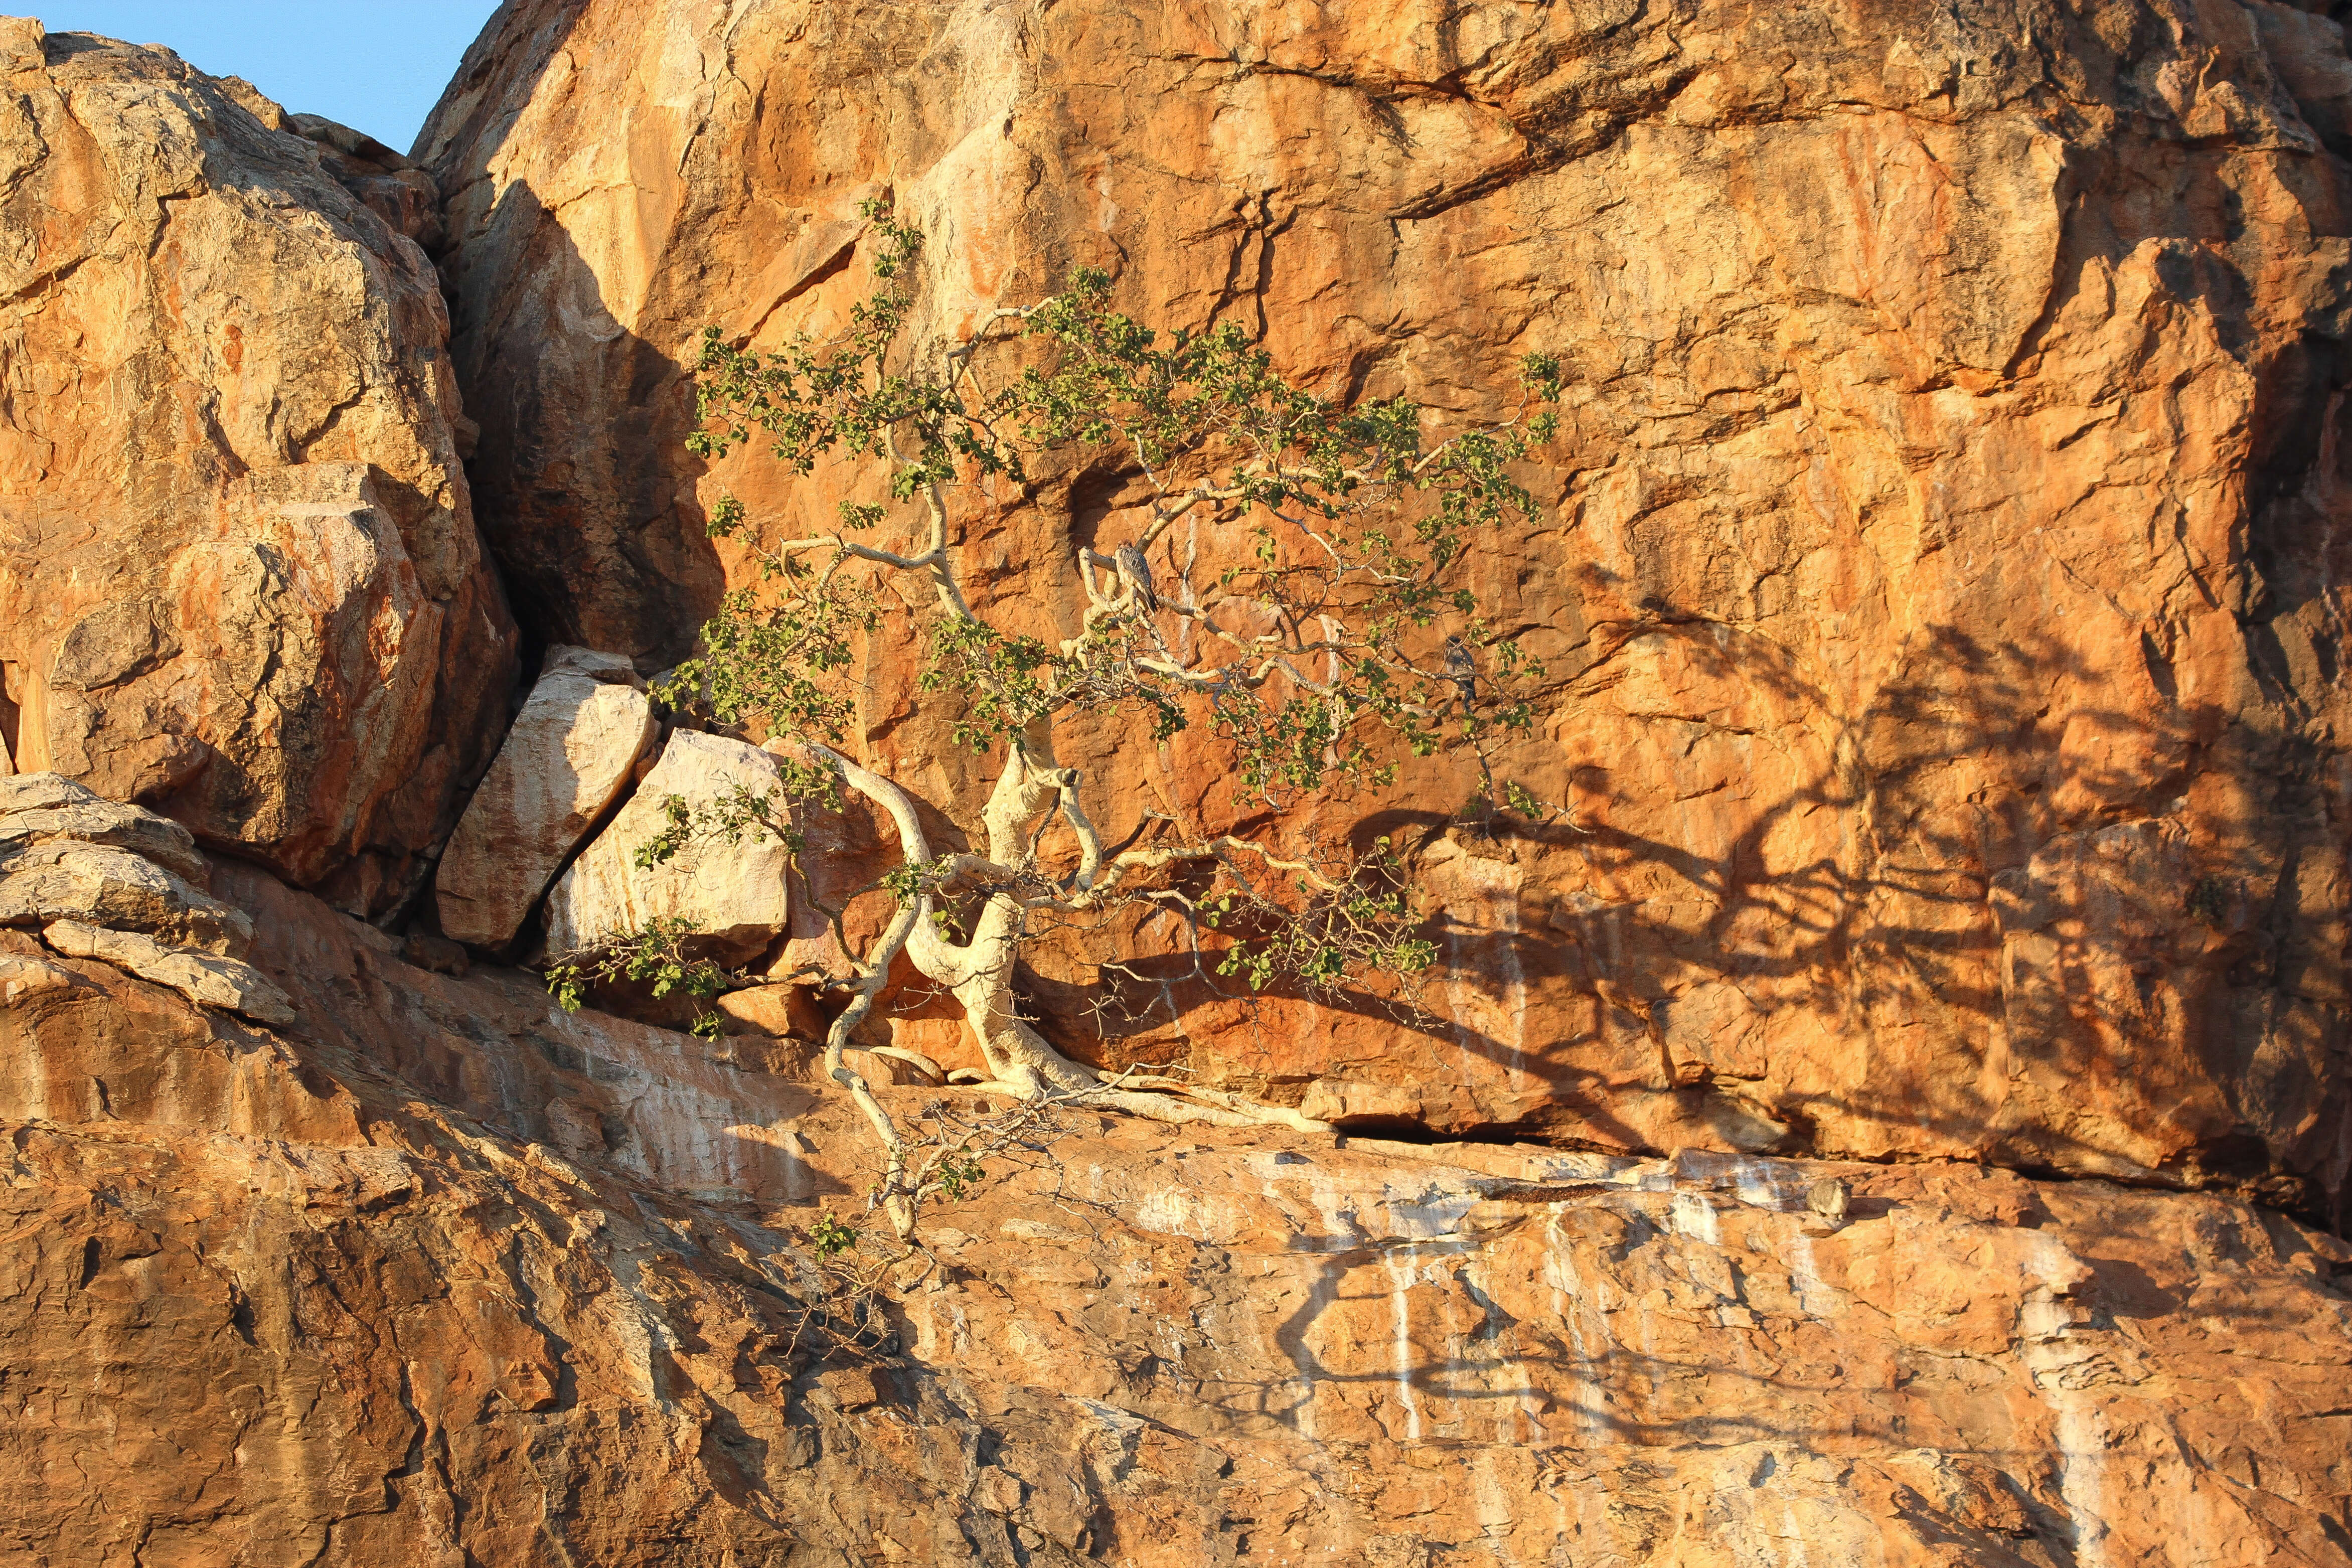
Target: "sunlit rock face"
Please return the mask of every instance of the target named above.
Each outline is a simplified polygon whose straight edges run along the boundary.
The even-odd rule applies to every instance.
[[[337,183],[315,144],[248,87],[196,73],[172,53],[0,21],[0,62],[9,87],[0,115],[0,353],[7,391],[0,435],[0,736],[17,772],[57,771],[109,796],[152,805],[211,844],[263,860],[352,910],[381,910],[415,885],[495,742],[512,671],[512,628],[480,551],[452,428],[459,415],[436,277],[423,252]]]
[[[596,1014],[561,1014],[526,976],[486,968],[457,980],[404,963],[395,941],[246,867],[217,866],[214,889],[253,918],[252,960],[294,1001],[295,1026],[264,1029],[0,931],[1,995],[0,1373],[23,1415],[0,1426],[0,1529],[36,1561],[107,1568],[158,1561],[378,1564],[773,1563],[1323,1563],[1520,1568],[1608,1563],[1834,1563],[2206,1565],[2332,1562],[2352,1432],[2339,1414],[2352,1363],[2352,1247],[2240,1199],[2055,1181],[1938,1161],[1885,1167],[1685,1152],[1671,1158],[1169,1129],[1087,1114],[929,1221],[938,1265],[847,1348],[808,1321],[819,1278],[799,1242],[820,1214],[864,1226],[872,1146],[845,1094],[765,1069],[777,1041],[698,1039]],[[896,1114],[980,1113],[971,1090],[882,1088]]]
[[[71,974],[49,961],[48,953],[100,961],[180,993],[191,1000],[283,1027],[294,1021],[289,1001],[241,958],[253,939],[250,917],[208,896],[209,868],[184,826],[142,808],[111,802],[53,773],[0,778],[0,925],[22,931],[6,958],[6,1004],[71,983]]]
[[[160,54],[0,22],[0,1543],[52,1565],[1369,1564],[1372,1568],[2332,1563],[2352,1550],[2352,1247],[2317,1226],[2344,1186],[2344,761],[2337,666],[2347,61],[2330,17],[2268,3],[1316,5],[512,0],[465,66],[423,142],[432,172]],[[828,519],[846,483],[689,462],[681,356],[706,321],[756,344],[835,328],[871,282],[859,199],[887,190],[930,239],[918,321],[935,346],[1085,261],[1114,269],[1124,304],[1179,322],[1238,318],[1333,395],[1410,394],[1452,414],[1491,415],[1517,353],[1557,351],[1573,369],[1566,436],[1529,477],[1542,510],[1471,563],[1491,613],[1553,667],[1545,725],[1508,766],[1563,815],[1486,834],[1452,819],[1472,781],[1432,766],[1311,825],[1326,844],[1395,835],[1437,915],[1441,1025],[1167,985],[1146,930],[1137,994],[1108,994],[1074,949],[1037,952],[1024,1004],[1087,1055],[1172,1060],[1343,1124],[1338,1139],[1069,1114],[927,1214],[929,1254],[870,1317],[831,1304],[808,1238],[821,1216],[869,1231],[844,1262],[878,1268],[866,1122],[814,1065],[819,1005],[781,983],[722,1003],[718,1040],[552,1005],[538,978],[356,917],[403,904],[494,749],[516,641],[473,540],[456,383],[483,425],[475,492],[534,642],[606,648],[519,728],[471,847],[489,950],[569,855],[559,933],[690,910],[778,972],[835,953],[826,919],[886,862],[890,830],[856,813],[803,824],[822,856],[803,898],[747,855],[632,881],[666,795],[772,776],[749,742],[681,730],[605,831],[653,724],[632,673],[669,664],[739,563],[701,531],[721,487],[779,521]],[[1128,538],[1139,490],[1113,462],[975,504],[959,548],[975,596],[1039,634],[1074,609],[1046,563]],[[1154,809],[1213,827],[1248,809],[1197,732],[1156,750],[1099,728],[1059,736],[1114,839]],[[864,657],[861,754],[968,820],[989,777],[913,700],[915,616],[893,616]],[[905,1125],[1007,1109],[985,1095],[870,1049],[849,1054]],[[858,1037],[970,1067],[960,1020],[902,993]],[[1234,557],[1206,521],[1154,567],[1173,596]],[[455,340],[419,244],[446,245]]]
[[[1382,804],[1332,807],[1312,828],[1327,845],[1397,835],[1439,920],[1438,1027],[1273,997],[1248,1007],[1171,979],[1105,1022],[1103,982],[1075,951],[1037,954],[1030,1003],[1074,1050],[1176,1061],[1362,1126],[1507,1130],[1612,1148],[1943,1156],[2247,1191],[2328,1209],[2345,1184],[2346,864],[2340,522],[2347,72],[2338,25],[2305,5],[2104,0],[1939,7],[1872,3],[1496,5],[720,5],[712,0],[522,0],[472,51],[417,149],[445,190],[458,373],[485,434],[475,475],[488,542],[539,633],[665,659],[683,649],[737,563],[701,526],[722,488],[784,526],[828,520],[847,477],[797,483],[740,456],[709,470],[686,455],[690,342],[707,322],[757,346],[835,329],[872,281],[856,202],[885,190],[929,238],[918,321],[935,346],[1087,262],[1112,269],[1122,306],[1176,325],[1237,320],[1331,395],[1410,394],[1452,415],[1498,414],[1517,354],[1554,351],[1571,367],[1565,435],[1529,477],[1542,510],[1470,563],[1488,613],[1554,671],[1543,724],[1507,765],[1560,815],[1489,839],[1450,820],[1475,781],[1432,763]],[[979,602],[1035,633],[1067,633],[1077,597],[1052,564],[1129,536],[1139,482],[1109,458],[1053,475],[1030,503],[972,497],[960,556]],[[1160,750],[1097,727],[1057,737],[1098,784],[1094,811],[1115,839],[1152,809],[1212,827],[1243,814],[1219,749],[1195,731]],[[912,620],[876,639],[864,670],[867,756],[969,816],[987,777],[915,703]],[[1240,548],[1204,520],[1157,570],[1202,583]],[[1140,975],[1175,975],[1165,932],[1144,931]]]

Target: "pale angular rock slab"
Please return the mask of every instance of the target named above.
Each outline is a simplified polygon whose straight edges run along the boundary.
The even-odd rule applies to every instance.
[[[435,885],[441,931],[450,938],[478,947],[501,948],[521,928],[547,884],[626,786],[635,763],[658,733],[649,700],[627,660],[582,648],[557,647],[507,737],[488,773],[476,792],[440,863]]]
[[[249,915],[208,896],[209,867],[184,826],[152,812],[104,799],[85,785],[50,772],[0,778],[0,925],[115,927],[158,934],[172,942],[225,955],[243,953],[254,935]]]
[[[185,827],[156,814],[101,798],[81,784],[47,772],[0,779],[0,925],[37,926],[49,949],[70,957],[99,960],[179,992],[193,1001],[281,1026],[293,1021],[292,1004],[274,984],[237,957],[253,940],[251,917],[197,889],[208,880],[209,868]],[[71,973],[22,953],[0,957],[0,999],[9,1003],[74,984]]]
[[[66,841],[118,847],[140,855],[195,886],[206,883],[208,867],[188,830],[178,823],[149,811],[106,799],[85,786],[55,773],[36,773],[0,778],[0,853],[24,846]]]
[[[146,932],[180,944],[226,955],[243,952],[253,939],[250,917],[195,889],[179,877],[127,850],[105,846],[59,841],[0,854],[0,925],[47,925],[62,920]]]
[[[293,1005],[284,992],[251,966],[236,959],[168,946],[141,933],[105,929],[73,921],[54,921],[42,930],[42,940],[63,955],[108,963],[141,978],[173,988],[199,1005],[233,1012],[271,1026],[291,1026],[295,1017]]]
[[[735,845],[701,838],[690,842],[667,862],[645,869],[633,863],[635,851],[668,826],[664,802],[674,795],[695,807],[717,802],[739,784],[761,792],[776,785],[775,761],[753,746],[723,737],[683,730],[672,735],[655,766],[623,809],[562,877],[548,898],[545,951],[556,958],[591,947],[603,938],[636,929],[652,918],[684,917],[694,921],[711,954],[733,963],[753,958],[786,928],[788,851],[780,842],[747,837]]]

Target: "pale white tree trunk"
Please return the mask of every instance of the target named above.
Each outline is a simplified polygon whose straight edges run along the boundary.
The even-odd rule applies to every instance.
[[[1330,1131],[1330,1125],[1281,1107],[1165,1078],[1124,1073],[1111,1079],[1063,1054],[1020,1016],[1013,981],[1028,911],[1014,893],[1000,890],[989,894],[965,942],[951,942],[939,931],[929,895],[905,906],[865,963],[856,997],[828,1034],[827,1071],[856,1094],[887,1142],[897,1148],[898,1137],[861,1079],[840,1060],[849,1032],[866,1016],[891,959],[901,944],[918,971],[957,998],[989,1073],[981,1087],[1033,1098],[1050,1093],[1085,1092],[1087,1103],[1169,1121],[1238,1126],[1276,1124],[1310,1131]],[[1052,765],[1047,737],[1034,735],[1012,751],[982,816],[990,864],[998,868],[1024,859],[1030,826],[1057,807],[1069,818],[1082,843],[1079,885],[1089,888],[1100,870],[1100,842],[1078,802],[1076,772]],[[931,859],[912,801],[896,783],[826,751],[850,787],[885,810],[898,829],[902,858],[910,867]]]

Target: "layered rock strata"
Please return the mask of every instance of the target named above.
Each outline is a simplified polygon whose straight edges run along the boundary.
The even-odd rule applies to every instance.
[[[380,910],[414,887],[494,741],[513,666],[511,626],[480,551],[452,428],[460,417],[437,277],[422,251],[338,182],[317,144],[245,84],[204,77],[171,53],[0,21],[0,61],[10,85],[0,133],[0,353],[9,408],[0,433],[0,733],[16,771],[62,773],[110,797],[152,804],[209,843],[261,859],[356,910]],[[415,205],[427,205],[430,178],[410,170]]]
[[[627,660],[582,648],[551,648],[539,678],[508,732],[489,772],[474,793],[436,868],[435,886],[439,928],[446,937],[478,947],[500,949],[520,931],[551,879],[633,781],[637,763],[659,735],[649,698]]]
[[[99,961],[178,992],[193,1002],[280,1026],[295,1021],[290,1003],[283,992],[242,960],[253,939],[252,921],[244,912],[209,896],[209,866],[182,826],[142,808],[112,803],[54,773],[0,779],[0,927],[30,928],[54,954]],[[8,1004],[34,991],[58,989],[72,981],[40,948],[18,938],[7,955]]]
[[[684,363],[706,322],[754,347],[835,330],[872,283],[855,202],[884,190],[929,239],[916,321],[933,345],[1090,262],[1114,270],[1121,306],[1173,326],[1236,320],[1335,396],[1410,394],[1455,416],[1496,412],[1518,353],[1557,352],[1570,371],[1563,437],[1528,475],[1542,515],[1468,563],[1485,613],[1557,674],[1539,730],[1507,768],[1560,814],[1492,841],[1454,821],[1475,781],[1423,766],[1374,816],[1336,807],[1314,830],[1328,845],[1395,835],[1439,913],[1441,1027],[1402,1030],[1377,1011],[1216,997],[1143,931],[1123,991],[1073,950],[1037,954],[1027,1001],[1063,1044],[1097,1058],[1172,1060],[1363,1126],[1507,1130],[1601,1146],[1955,1157],[2189,1185],[2216,1183],[2331,1211],[2347,1181],[2347,895],[2340,526],[2348,105],[2341,28],[2315,8],[2262,1],[2028,0],[1956,10],[1837,3],[1436,6],[1002,5],[730,7],[709,0],[520,0],[472,50],[417,149],[447,194],[458,369],[485,429],[477,474],[489,542],[541,635],[671,657],[736,566],[701,526],[722,488],[789,532],[829,518],[853,480],[691,458]],[[976,601],[1015,629],[1066,637],[1076,607],[1041,574],[1079,544],[1127,537],[1143,486],[1109,455],[1021,496],[970,497],[958,543]],[[1155,810],[1207,831],[1245,816],[1217,745],[1192,731],[1162,749],[1080,724],[1056,738],[1114,840]],[[919,616],[886,626],[864,663],[866,758],[969,819],[986,781],[913,692]],[[1202,521],[1164,565],[1180,594],[1246,547]]]
[[[818,1275],[792,1242],[823,1213],[863,1225],[867,1140],[845,1100],[763,1070],[757,1041],[705,1042],[593,1014],[563,1015],[511,972],[453,979],[407,966],[391,939],[245,868],[223,868],[218,889],[254,916],[257,960],[298,1002],[294,1029],[253,1030],[100,965],[61,960],[70,984],[0,1006],[0,1111],[13,1161],[0,1195],[0,1369],[26,1418],[1,1424],[0,1535],[35,1560],[99,1568],[161,1560],[625,1564],[796,1561],[947,1564],[1318,1563],[1524,1568],[1563,1562],[1774,1564],[1792,1558],[1906,1564],[2342,1563],[2352,1248],[2244,1203],[1930,1163],[1884,1168],[1692,1154],[1645,1162],[1502,1145],[1409,1146],[1266,1133],[1189,1135],[1089,1115],[931,1221],[940,1264],[879,1322],[812,1325]],[[968,1090],[883,1089],[899,1115],[980,1110]]]

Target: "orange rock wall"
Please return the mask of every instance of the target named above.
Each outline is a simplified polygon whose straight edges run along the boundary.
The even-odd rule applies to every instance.
[[[363,911],[409,888],[490,742],[515,640],[470,532],[455,385],[483,426],[473,491],[530,635],[668,659],[727,575],[698,512],[727,484],[774,516],[827,509],[839,489],[689,464],[678,356],[708,319],[757,341],[834,322],[867,284],[856,197],[887,188],[932,238],[920,327],[934,342],[1082,260],[1113,266],[1136,309],[1243,319],[1328,384],[1477,413],[1520,350],[1557,349],[1577,373],[1539,521],[1473,562],[1481,590],[1560,676],[1516,771],[1574,816],[1488,839],[1447,819],[1469,781],[1430,768],[1385,805],[1336,805],[1312,833],[1399,835],[1440,910],[1442,1028],[1274,997],[1254,1009],[1146,975],[1123,1025],[1076,948],[1041,949],[1027,987],[1050,1028],[1092,1054],[1171,1058],[1351,1124],[1344,1140],[1070,1117],[1050,1154],[931,1214],[938,1266],[841,1343],[809,1329],[816,1217],[865,1225],[871,1140],[794,1044],[556,1011],[533,975],[465,963],[449,943],[393,937],[247,863],[208,868],[295,1022],[268,1028],[0,929],[0,1558],[42,1564],[1202,1564],[1509,1568],[1563,1563],[2313,1566],[2352,1562],[2352,1248],[2279,1205],[2344,1217],[2343,798],[2336,597],[2347,83],[2340,32],[2319,10],[2226,0],[1911,5],[1610,0],[1456,6],[511,0],[455,82],[425,145],[449,199],[442,240],[414,172],[292,136],[272,105],[160,56],[0,22],[0,710],[12,765],[64,767]],[[1034,564],[1129,529],[1129,480],[1096,468],[971,510],[961,556],[982,602],[1037,631],[1068,613]],[[1072,730],[1118,835],[1149,805],[1212,825],[1237,814],[1213,748]],[[987,777],[915,713],[901,635],[868,650],[867,754],[966,818]],[[814,825],[832,897],[889,848],[864,816]],[[958,1023],[908,994],[875,1030],[953,1060]],[[900,1117],[977,1114],[982,1095],[883,1087]],[[459,329],[445,341],[421,240],[442,244]],[[805,1031],[805,1010],[765,990],[730,1016]],[[1207,527],[1179,542],[1198,573],[1229,546]],[[1406,1144],[1434,1129],[1551,1142]]]
[[[298,1001],[294,1029],[251,1029],[98,964],[64,962],[65,983],[0,1001],[0,1372],[15,1415],[0,1428],[0,1540],[29,1562],[104,1568],[163,1562],[698,1568],[709,1563],[1255,1564],[1503,1568],[1610,1561],[1766,1568],[1792,1560],[2038,1568],[2103,1562],[2179,1568],[2344,1563],[2352,1247],[2245,1202],[1930,1163],[1890,1168],[1694,1154],[1649,1163],[1487,1144],[1422,1147],[1270,1132],[1183,1134],[1126,1119],[1076,1117],[1053,1146],[1059,1169],[1008,1170],[930,1218],[941,1266],[846,1350],[804,1330],[815,1276],[796,1242],[821,1213],[862,1225],[871,1146],[847,1098],[763,1071],[756,1040],[703,1041],[591,1013],[561,1015],[526,975],[424,973],[386,937],[247,868],[221,868],[214,889],[255,914],[257,962]],[[970,1092],[884,1089],[897,1114],[976,1110]],[[1850,1184],[1843,1224],[1808,1206],[1822,1179]],[[60,968],[15,932],[0,951]]]
[[[929,237],[920,330],[944,343],[992,304],[1037,297],[1077,262],[1111,267],[1124,306],[1177,323],[1237,319],[1333,395],[1407,393],[1447,412],[1488,414],[1517,353],[1549,349],[1571,367],[1565,434],[1533,481],[1544,515],[1470,563],[1486,605],[1557,672],[1541,731],[1509,765],[1571,816],[1490,843],[1448,824],[1469,778],[1423,768],[1389,803],[1333,807],[1316,833],[1408,839],[1443,934],[1439,1028],[1275,999],[1252,1010],[1174,984],[1129,997],[1144,1017],[1096,1038],[1101,982],[1073,950],[1040,953],[1031,993],[1053,1031],[1087,1054],[1173,1058],[1365,1124],[1502,1130],[1601,1145],[1960,1156],[2336,1202],[2347,1161],[2340,593],[2347,104],[2341,30],[2310,9],[2254,0],[2012,0],[1954,10],[1875,3],[1013,5],[727,6],[688,0],[522,0],[473,50],[418,145],[446,195],[457,369],[485,437],[474,471],[488,542],[538,631],[663,661],[682,651],[729,570],[699,524],[722,486],[774,520],[829,515],[839,476],[794,488],[738,458],[708,473],[679,447],[690,413],[679,362],[706,321],[760,344],[833,325],[868,285],[854,203],[884,188]],[[1035,564],[1124,534],[1132,480],[1112,464],[1059,475],[1032,505],[979,500],[960,543],[979,601],[1031,630],[1067,630],[1075,595]],[[1211,824],[1240,814],[1215,752],[1071,726],[1062,754],[1090,766],[1114,837],[1150,808]],[[867,743],[874,758],[968,818],[988,777],[915,709],[904,637],[871,650]],[[1176,554],[1208,574],[1233,545],[1204,522]]]

